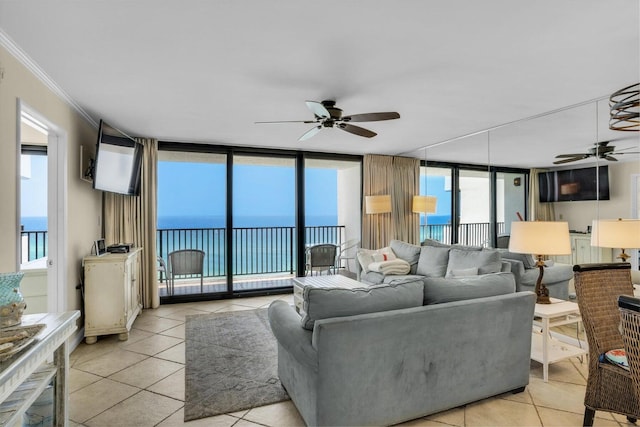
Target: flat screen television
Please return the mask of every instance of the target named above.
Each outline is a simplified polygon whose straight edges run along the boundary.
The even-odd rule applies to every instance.
[[[609,200],[610,196],[609,191],[608,166],[603,166],[564,170],[552,171],[539,174],[539,202],[581,201],[590,200]]]
[[[128,195],[138,195],[140,190],[141,166],[143,150],[141,145],[132,138],[101,120],[99,128],[94,169],[94,175],[93,188],[104,191]]]

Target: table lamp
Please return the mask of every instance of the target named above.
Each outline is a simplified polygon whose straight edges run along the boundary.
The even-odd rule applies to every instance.
[[[621,253],[617,256],[622,262],[626,262],[631,255],[625,254],[625,249],[635,249],[640,248],[640,219],[620,219],[607,219],[595,220],[592,222],[591,239],[591,246],[600,247],[621,249]]]
[[[509,244],[509,251],[517,253],[534,254],[537,259],[536,265],[539,269],[539,275],[536,283],[535,290],[537,298],[536,302],[540,304],[549,304],[550,302],[548,290],[542,282],[545,264],[543,260],[543,256],[550,255],[564,255],[571,254],[571,249],[568,222],[537,221],[522,221],[520,222],[512,222]]]
[[[433,196],[417,195],[413,196],[412,205],[412,212],[417,213],[435,213],[437,204],[437,198]]]

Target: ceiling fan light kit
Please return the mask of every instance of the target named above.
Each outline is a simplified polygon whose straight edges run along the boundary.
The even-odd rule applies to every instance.
[[[640,131],[640,83],[637,83],[621,89],[613,93],[609,98],[610,112],[610,118],[609,127],[611,130],[624,131]]]
[[[306,101],[306,105],[314,115],[315,120],[293,121],[282,121],[256,122],[256,124],[275,123],[313,123],[317,125],[303,134],[297,141],[303,141],[308,139],[317,134],[323,127],[327,128],[331,128],[335,127],[344,131],[360,136],[370,138],[376,136],[376,132],[349,123],[356,122],[381,121],[401,118],[398,112],[387,112],[367,113],[345,116],[342,115],[342,109],[335,106],[335,101],[331,100],[325,100],[321,102],[313,101]]]

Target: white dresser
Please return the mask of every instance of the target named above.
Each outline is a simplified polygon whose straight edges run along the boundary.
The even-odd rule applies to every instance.
[[[139,283],[139,271],[141,248],[133,248],[130,252],[117,254],[109,253],[102,256],[89,256],[84,258],[83,263],[84,268],[85,340],[87,344],[95,344],[99,335],[119,334],[119,339],[124,341],[128,339],[130,329],[141,309]]]

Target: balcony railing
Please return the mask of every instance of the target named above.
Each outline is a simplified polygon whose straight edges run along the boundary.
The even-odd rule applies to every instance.
[[[280,273],[295,274],[297,265],[296,238],[295,227],[256,227],[252,228],[233,228],[231,235],[234,243],[232,275],[246,275]],[[226,236],[224,228],[194,228],[192,229],[157,229],[157,254],[166,260],[170,252],[181,249],[200,249],[206,253],[204,270],[206,277],[226,277]],[[22,263],[47,256],[47,231],[30,231],[21,233],[22,253]],[[305,228],[305,241],[308,245],[326,243],[341,245],[345,240],[345,226],[314,226]],[[460,224],[458,232],[459,243],[465,245],[488,246],[490,230],[489,223]],[[420,242],[427,238],[445,242],[451,242],[451,224],[442,225],[421,225],[420,230]],[[505,223],[498,223],[498,234],[503,234],[505,227]]]

